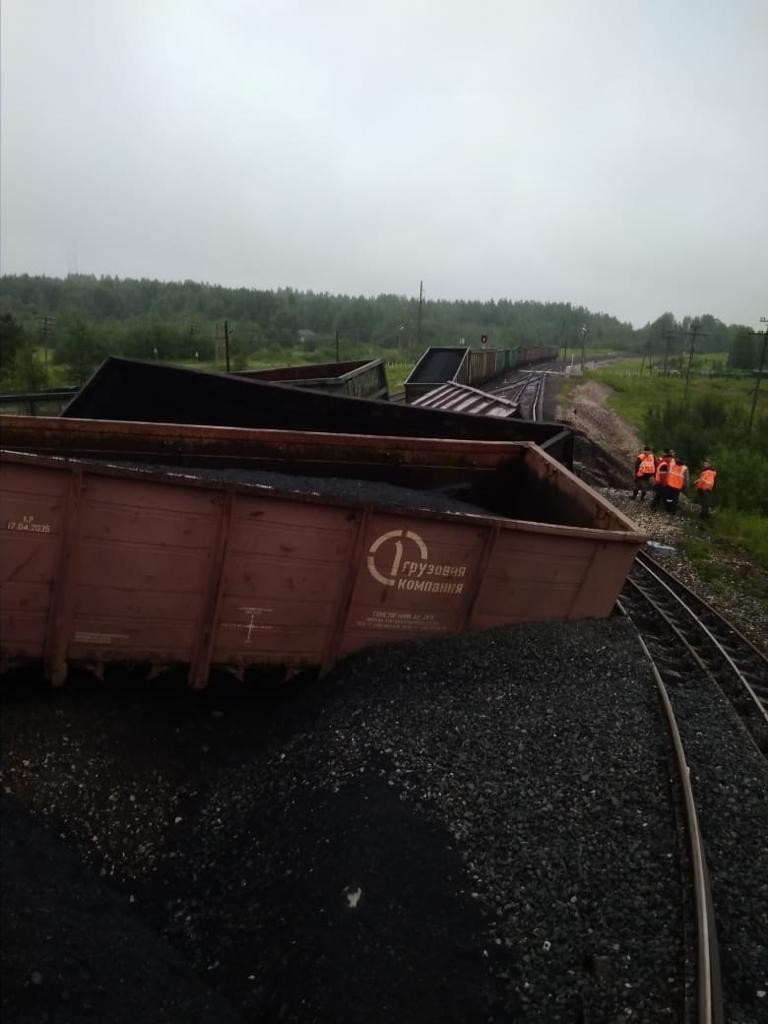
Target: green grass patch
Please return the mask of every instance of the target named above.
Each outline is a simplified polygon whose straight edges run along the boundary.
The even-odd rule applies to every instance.
[[[681,540],[679,546],[684,552],[690,561],[697,563],[709,561],[712,556],[712,548],[709,542],[697,537],[688,537]]]
[[[768,569],[768,518],[762,515],[747,513],[731,508],[721,508],[712,518],[712,529],[715,534],[744,549],[755,557],[764,568]]]
[[[386,367],[386,371],[389,388],[391,394],[403,390],[404,382],[411,372],[414,364],[407,362],[387,362]]]
[[[613,393],[607,401],[611,408],[642,431],[646,428],[647,415],[652,408],[661,407],[668,403],[683,403],[685,396],[685,382],[682,378],[641,376],[621,372],[622,363],[586,372],[585,378],[598,381],[610,387]],[[751,406],[755,382],[747,378],[739,379],[727,379],[691,377],[688,390],[688,399],[690,403],[702,398],[713,399],[748,410]],[[756,415],[768,415],[768,384],[764,383],[758,394]],[[633,364],[640,361],[626,361]]]
[[[688,462],[691,478],[690,497],[694,498],[693,485],[703,458],[713,460],[719,475],[713,503],[714,513],[709,524],[712,537],[741,548],[768,569],[768,384],[760,388],[751,434],[749,430],[749,419],[756,382],[748,378],[716,378],[691,375],[686,397],[685,378],[641,375],[631,370],[640,360],[626,360],[629,371],[616,364],[588,372],[587,377],[610,387],[608,403],[613,410],[635,426],[657,451],[669,446]],[[686,552],[705,577],[713,580],[721,574],[717,564],[709,559],[706,543],[692,539],[685,542]],[[752,582],[759,589],[764,584]]]
[[[695,567],[699,575],[705,580],[711,583],[717,583],[723,576],[723,567],[717,560],[713,559],[713,551],[711,542],[697,537],[685,537],[677,545]]]

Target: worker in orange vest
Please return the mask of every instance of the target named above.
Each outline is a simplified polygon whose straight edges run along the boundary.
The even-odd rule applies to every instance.
[[[710,513],[712,496],[716,485],[717,473],[709,461],[705,460],[702,465],[700,473],[695,483],[697,501],[699,505],[701,518],[707,518]]]
[[[675,460],[670,465],[667,473],[664,500],[666,508],[671,515],[676,514],[681,491],[688,489],[689,475],[688,468],[684,461]]]
[[[655,484],[655,490],[653,499],[651,505],[652,510],[656,510],[666,497],[666,484],[668,472],[670,465],[674,463],[674,453],[671,449],[667,448],[662,455],[657,458],[654,480]]]
[[[644,501],[649,485],[654,481],[656,468],[656,459],[650,447],[646,444],[636,457],[634,473],[634,487],[632,495],[633,501],[640,493],[640,500]]]

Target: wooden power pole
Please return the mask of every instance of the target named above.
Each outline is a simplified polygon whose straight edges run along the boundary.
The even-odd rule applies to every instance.
[[[422,342],[422,323],[423,301],[423,280],[420,281],[419,300],[418,310],[417,331],[417,338],[419,349],[421,352]]]
[[[758,374],[754,389],[748,428],[748,436],[751,436],[754,418],[757,404],[758,394],[763,374],[768,346],[768,317],[761,317],[760,322],[766,325],[764,332],[753,332],[758,334],[762,334],[763,342],[759,367]]]

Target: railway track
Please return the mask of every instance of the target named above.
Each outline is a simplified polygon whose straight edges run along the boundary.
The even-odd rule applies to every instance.
[[[714,904],[705,857],[704,844],[692,785],[692,770],[687,761],[681,736],[687,728],[684,715],[678,723],[675,713],[676,700],[685,708],[684,691],[692,692],[714,682],[727,697],[758,748],[768,759],[768,660],[752,643],[705,601],[680,582],[650,556],[639,553],[618,603],[619,610],[631,619],[638,630],[641,647],[649,661],[665,713],[674,751],[683,801],[693,880],[692,886],[696,927],[696,1004],[688,1016],[695,1021],[715,1024],[724,1021],[723,995],[715,927]],[[701,764],[693,772],[693,776],[701,780]]]
[[[714,680],[729,700],[758,748],[768,758],[768,660],[754,645],[705,601],[666,571],[657,561],[642,552],[638,555],[618,603],[620,611],[631,619],[638,630],[642,648],[649,661],[662,702],[672,742],[683,799],[693,879],[693,895],[696,925],[696,1005],[692,1020],[714,1024],[724,1021],[722,987],[714,920],[714,906],[694,794],[679,725],[674,710],[676,692],[699,687]]]
[[[768,758],[768,659],[744,636],[705,601],[677,580],[652,558],[641,552],[638,556],[622,593],[622,604],[640,632],[665,681],[673,685],[697,685],[703,676],[713,678],[726,695],[760,750]]]
[[[641,634],[639,642],[650,664],[662,706],[671,742],[681,798],[685,831],[687,836],[695,930],[692,988],[696,996],[686,1008],[685,1019],[693,1024],[724,1024],[725,1018],[719,948],[717,941],[714,904],[709,872],[706,861],[704,841],[691,779],[691,774],[672,700],[658,664]],[[618,607],[624,615],[630,615],[621,599]]]
[[[491,393],[518,403],[525,418],[534,421],[541,419],[544,390],[545,374],[532,372],[521,378],[505,382],[498,387],[494,387]]]

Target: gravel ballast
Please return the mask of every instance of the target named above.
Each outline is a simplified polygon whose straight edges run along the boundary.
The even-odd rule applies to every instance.
[[[765,569],[709,532],[699,520],[697,511],[686,499],[682,499],[680,512],[674,517],[662,510],[652,511],[650,506],[652,493],[643,501],[631,499],[631,492],[614,488],[601,488],[600,492],[617,508],[635,522],[641,531],[657,542],[675,548],[675,553],[663,556],[663,564],[679,581],[695,591],[701,598],[709,602],[764,653],[768,655],[768,603],[758,592],[749,593],[744,581],[766,578]],[[714,567],[716,575],[714,580],[703,575],[701,563],[697,565],[685,555],[685,542],[692,539],[711,553],[711,563],[704,562],[704,569]]]
[[[82,870],[77,886],[101,886],[134,930],[131,976],[139,999],[164,948],[168,973],[179,959],[188,966],[188,993],[202,985],[197,1020],[219,1003],[242,1020],[337,1021],[660,1021],[680,1019],[683,985],[682,900],[678,843],[668,781],[669,751],[655,692],[629,623],[613,621],[531,626],[364,651],[342,663],[325,679],[275,699],[239,686],[215,686],[203,694],[131,680],[6,696],[2,782],[49,857],[30,861],[4,850],[5,948],[15,949],[2,986],[6,1021],[51,1006],[67,986],[56,1021],[104,1019],[91,995],[96,958],[99,982],[118,999],[120,964],[83,947],[71,969],[64,953],[78,929],[66,878]],[[3,843],[24,842],[26,824],[11,819]],[[45,889],[47,917],[22,894]],[[78,866],[55,854],[62,842]]]
[[[726,1022],[730,1024],[754,1024],[768,1019],[768,762],[756,747],[726,697],[713,681],[701,678],[696,685],[670,688],[670,693],[689,765],[711,879],[722,971]]]

